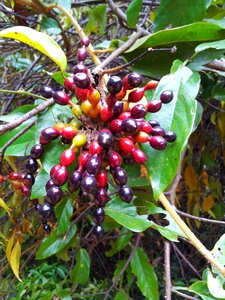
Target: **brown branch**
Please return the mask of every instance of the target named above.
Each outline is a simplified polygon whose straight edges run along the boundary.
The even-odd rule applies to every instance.
[[[0,126],[0,136],[9,131],[17,127],[34,116],[40,112],[44,110],[55,102],[54,101],[53,99],[48,99],[50,100],[47,100],[43,103],[39,105],[38,106],[27,113],[25,114],[21,117],[10,123],[6,124]]]
[[[186,299],[195,300],[199,300],[199,298],[193,297],[178,291],[176,289],[172,289],[172,292],[180,296],[181,296]]]
[[[128,266],[135,253],[135,251],[136,251],[138,247],[140,242],[141,236],[140,234],[137,234],[137,238],[133,249],[125,264],[118,275],[115,279],[113,283],[106,292],[105,295],[104,299],[102,300],[107,300],[109,295],[111,291],[117,284],[120,278],[123,274]]]
[[[171,279],[170,259],[170,252],[171,248],[170,243],[169,241],[164,241],[164,261],[165,279],[165,284],[166,282],[165,291],[165,299],[167,300],[171,300],[171,290],[172,286]]]

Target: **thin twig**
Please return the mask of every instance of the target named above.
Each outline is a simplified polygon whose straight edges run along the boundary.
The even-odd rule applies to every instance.
[[[0,126],[0,136],[9,131],[17,127],[40,112],[44,111],[45,109],[54,103],[54,100],[52,99],[48,99],[50,100],[47,100],[43,103],[39,105],[38,106],[27,113],[25,114],[21,117],[10,123],[6,124]]]
[[[10,90],[0,89],[0,93],[11,94],[16,94],[20,95],[29,96],[35,98],[42,99],[40,100],[45,100],[47,99],[37,94],[32,93],[24,91],[18,91]]]
[[[171,290],[172,286],[171,281],[171,277],[170,260],[170,248],[171,250],[170,242],[165,240],[164,243],[164,260],[165,278],[166,285],[165,288],[165,299],[167,300],[171,300]]]
[[[133,249],[125,264],[121,270],[120,272],[115,279],[113,283],[106,292],[105,295],[104,299],[102,300],[107,300],[111,291],[117,284],[119,280],[127,268],[136,251],[138,247],[140,242],[141,236],[140,234],[137,234],[137,238]]]
[[[199,298],[193,297],[188,295],[176,290],[177,289],[172,288],[172,292],[178,295],[184,297],[182,298],[193,300],[199,300]]]

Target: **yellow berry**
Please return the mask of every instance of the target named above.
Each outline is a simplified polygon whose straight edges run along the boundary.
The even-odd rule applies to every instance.
[[[78,117],[82,115],[82,111],[81,106],[77,104],[73,104],[72,107],[72,111],[75,116]]]
[[[73,139],[73,140],[72,142],[74,147],[81,147],[85,145],[87,140],[86,136],[83,134],[77,134]]]

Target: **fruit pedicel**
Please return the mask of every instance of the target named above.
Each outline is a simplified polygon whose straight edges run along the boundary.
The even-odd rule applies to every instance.
[[[104,207],[110,199],[109,187],[112,186],[123,202],[130,203],[133,198],[133,190],[127,185],[128,177],[126,171],[121,167],[122,163],[127,165],[136,164],[146,164],[146,155],[138,146],[142,143],[149,143],[151,147],[157,150],[164,150],[167,144],[176,140],[176,135],[172,130],[165,131],[156,120],[145,121],[146,113],[156,113],[163,105],[173,101],[173,92],[168,90],[161,93],[160,99],[152,101],[145,105],[140,102],[147,90],[152,90],[158,85],[157,81],[151,80],[142,88],[142,76],[137,73],[131,73],[122,79],[117,76],[111,76],[107,83],[107,92],[101,93],[84,62],[87,57],[87,48],[90,42],[90,38],[85,36],[81,41],[81,45],[77,53],[78,62],[74,68],[74,76],[67,77],[64,82],[64,90],[55,91],[49,86],[43,86],[40,91],[41,95],[47,98],[53,98],[58,105],[70,105],[75,118],[68,124],[62,122],[41,131],[39,143],[33,146],[30,152],[30,156],[26,162],[25,167],[26,173],[20,173],[10,172],[9,179],[13,182],[19,182],[23,195],[29,197],[32,187],[35,182],[35,175],[39,167],[38,162],[44,151],[44,146],[59,138],[63,144],[68,144],[68,148],[62,152],[59,163],[50,170],[50,177],[45,186],[46,194],[43,204],[39,204],[36,198],[35,207],[42,220],[44,230],[49,234],[51,230],[50,224],[55,220],[54,207],[63,197],[62,186],[67,183],[69,192],[76,193],[80,199],[88,198],[90,203],[94,203],[93,218],[95,225],[92,232],[99,240],[103,234],[102,224],[105,218]],[[67,168],[73,164],[75,165],[74,170],[69,174]],[[74,94],[77,100],[75,105],[71,100]]]

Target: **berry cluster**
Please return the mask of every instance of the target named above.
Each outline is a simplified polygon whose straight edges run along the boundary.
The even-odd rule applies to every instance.
[[[31,149],[30,156],[25,165],[27,173],[22,176],[22,189],[24,195],[28,196],[31,187],[34,183],[34,174],[38,168],[37,160],[41,157],[45,146],[55,139],[60,139],[62,143],[68,144],[68,148],[61,155],[59,163],[51,169],[50,178],[46,184],[46,195],[43,205],[36,203],[36,209],[43,220],[45,232],[50,232],[48,221],[54,220],[54,212],[53,208],[63,197],[61,186],[68,183],[68,190],[72,193],[77,192],[80,199],[88,197],[90,202],[95,203],[96,207],[93,212],[93,219],[96,224],[93,229],[93,233],[97,238],[101,238],[103,230],[101,225],[105,218],[104,205],[110,200],[109,187],[113,187],[123,201],[129,203],[133,198],[132,189],[127,185],[128,179],[127,173],[122,166],[123,163],[129,165],[134,163],[145,164],[147,155],[139,148],[139,143],[149,143],[151,147],[157,150],[164,150],[169,142],[175,141],[177,135],[172,131],[163,129],[156,120],[147,121],[144,119],[147,113],[154,113],[160,110],[163,104],[169,103],[173,98],[173,92],[168,90],[161,93],[160,98],[145,104],[138,102],[143,99],[146,90],[154,89],[159,82],[151,80],[142,86],[142,76],[137,73],[131,73],[122,79],[117,76],[111,76],[107,83],[107,93],[99,91],[91,73],[84,63],[87,57],[87,52],[86,48],[90,42],[88,36],[81,39],[81,46],[77,53],[78,62],[74,68],[74,76],[67,77],[64,82],[64,90],[54,91],[50,86],[43,86],[40,93],[47,98],[53,97],[56,104],[63,105],[70,105],[75,118],[69,124],[63,123],[58,123],[41,131],[39,143]],[[69,174],[67,167],[74,165],[74,171]],[[13,175],[9,175],[11,180],[19,180]]]

